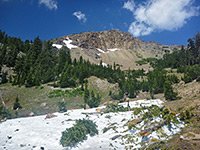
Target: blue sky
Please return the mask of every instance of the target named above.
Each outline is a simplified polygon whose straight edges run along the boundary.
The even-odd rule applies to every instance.
[[[200,29],[200,0],[121,0],[0,0],[0,29],[4,31],[11,36],[19,37],[23,40],[33,40],[38,34],[42,40],[47,40],[75,33],[90,31],[101,31],[115,29],[125,32],[130,32],[135,37],[148,41],[155,41],[160,43],[170,45],[170,44],[187,45],[187,38],[192,38]]]

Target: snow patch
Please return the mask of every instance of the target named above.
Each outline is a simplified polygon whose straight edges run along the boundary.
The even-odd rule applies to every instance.
[[[117,51],[121,49],[116,48],[112,48],[114,49],[106,49],[109,51]]]
[[[152,138],[160,139],[164,140],[167,139],[174,134],[181,131],[179,130],[184,127],[183,123],[177,124],[173,123],[170,128],[166,124],[162,128],[163,132],[168,135],[164,138],[158,131],[154,131],[149,135],[144,137],[140,136],[139,132],[144,129],[145,124],[144,120],[136,125],[137,129],[128,130],[128,128],[125,124],[130,120],[138,119],[138,115],[134,116],[133,111],[121,112],[114,113],[112,112],[103,114],[97,113],[96,108],[86,110],[82,109],[69,110],[65,113],[54,113],[57,117],[49,119],[45,119],[45,115],[25,118],[21,118],[9,120],[5,122],[0,123],[0,149],[10,149],[25,150],[29,149],[38,150],[44,147],[44,149],[51,150],[59,149],[62,150],[67,149],[62,147],[59,143],[61,137],[61,133],[67,128],[71,127],[75,124],[75,120],[84,118],[92,120],[97,124],[98,128],[99,134],[92,137],[88,136],[87,140],[84,141],[71,148],[72,150],[95,149],[117,149],[121,150],[130,145],[137,149],[141,148],[140,143],[148,140]],[[146,106],[156,105],[162,107],[163,100],[157,99],[153,100],[141,100],[128,102],[131,108]],[[132,137],[133,143],[127,143],[127,138],[122,138],[128,135]],[[107,132],[103,133],[103,129],[108,127],[112,127]],[[122,136],[114,140],[110,139],[118,135]],[[120,103],[120,105],[127,107],[128,103]],[[154,118],[152,122],[156,121],[160,121],[160,118]],[[105,106],[101,106],[100,109],[107,107]]]
[[[70,50],[73,48],[77,48],[79,47],[70,43],[73,41],[68,38],[65,39],[67,40],[63,40],[63,41]]]
[[[98,48],[97,49],[98,51],[102,53],[106,53],[106,52]]]
[[[102,66],[107,67],[109,66],[107,64],[102,62]],[[98,65],[100,65],[99,62]]]
[[[57,48],[60,49],[62,48],[62,45],[58,44],[52,44],[52,46]]]
[[[117,48],[111,49],[107,49],[107,51],[105,52],[104,50],[97,48],[97,49],[100,53],[107,53],[117,51],[121,50]],[[100,54],[96,54],[99,55],[100,57]]]
[[[107,67],[108,65],[106,63],[102,63],[103,66]]]

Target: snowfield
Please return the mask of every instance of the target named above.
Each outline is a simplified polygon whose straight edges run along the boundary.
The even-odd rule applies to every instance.
[[[52,44],[52,46],[57,48],[60,49],[62,48],[62,45],[58,44]]]
[[[102,53],[107,53],[117,51],[121,50],[117,48],[111,49],[107,49],[107,51],[105,51],[101,49],[97,48],[97,50],[101,53],[97,54],[100,55]]]
[[[178,133],[184,125],[180,120],[180,124],[172,123],[170,128],[168,125],[164,125],[159,131],[154,131],[150,134],[143,137],[139,134],[141,130],[144,130],[144,120],[136,125],[138,129],[135,128],[131,130],[125,125],[129,120],[133,120],[139,118],[139,115],[134,115],[132,111],[113,113],[108,113],[102,114],[96,111],[97,108],[87,109],[88,110],[81,109],[69,110],[65,113],[54,113],[57,117],[45,119],[46,115],[8,120],[4,122],[0,123],[0,149],[15,150],[42,150],[40,149],[49,150],[65,150],[69,149],[78,150],[87,150],[100,149],[104,150],[113,149],[125,149],[125,147],[131,146],[134,148],[138,148],[142,147],[141,142],[146,142],[146,145],[150,144],[152,138],[159,140],[166,140],[172,137],[172,135]],[[61,132],[68,128],[72,127],[75,123],[75,119],[81,119],[84,118],[92,120],[97,124],[98,128],[99,134],[92,137],[88,136],[86,140],[80,143],[75,147],[67,147],[63,148],[60,144],[59,141],[61,137]],[[141,100],[130,102],[129,104],[132,108],[136,107],[156,105],[162,108],[163,101],[159,99],[153,100]],[[162,119],[158,117],[152,120],[151,122],[158,122]],[[107,132],[103,133],[103,129],[106,128],[111,127]],[[128,142],[126,137],[132,137],[132,142]],[[127,107],[128,103],[121,103],[120,105]],[[100,109],[105,108],[105,106],[101,106]]]
[[[78,48],[78,46],[71,44],[72,42],[73,41],[68,38],[65,38],[67,39],[62,41],[66,44],[64,45],[67,46],[70,50],[74,48]],[[52,46],[57,48],[60,49],[61,49],[63,45],[57,44],[52,44]]]
[[[70,50],[73,48],[78,48],[78,46],[76,46],[70,43],[73,41],[68,38],[65,39],[67,40],[63,40],[63,41]]]
[[[106,52],[98,48],[96,49],[101,53],[106,53]]]
[[[116,48],[112,48],[114,49],[106,49],[109,51],[117,51],[121,49]]]

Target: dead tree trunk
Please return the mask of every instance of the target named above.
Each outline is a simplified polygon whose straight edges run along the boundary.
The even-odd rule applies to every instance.
[[[7,108],[3,100],[1,90],[0,92],[0,96],[2,103],[4,106],[7,111]]]

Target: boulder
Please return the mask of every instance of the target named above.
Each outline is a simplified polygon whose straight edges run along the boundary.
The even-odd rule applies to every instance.
[[[90,109],[90,106],[87,104],[86,103],[84,109]]]
[[[101,112],[101,109],[99,108],[96,109],[97,112]]]
[[[141,119],[135,119],[135,120],[128,122],[128,128],[130,129],[136,125],[136,124],[141,122],[143,120]]]
[[[144,132],[140,132],[140,135],[144,137],[145,136],[147,136],[151,134],[153,132],[149,131],[142,131]]]
[[[31,112],[30,111],[29,116],[34,116],[34,114],[35,113]]]
[[[51,114],[50,113],[46,115],[45,119],[50,119],[56,117],[57,117],[57,115]]]
[[[45,101],[43,104],[42,102],[40,106],[43,107],[47,106],[47,103]]]

